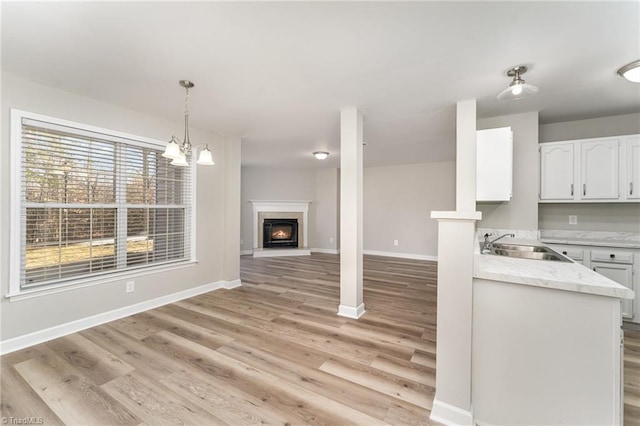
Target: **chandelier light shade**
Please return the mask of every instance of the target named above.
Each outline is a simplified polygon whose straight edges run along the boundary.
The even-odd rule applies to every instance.
[[[313,155],[316,159],[321,160],[325,160],[329,155],[329,153],[324,151],[315,151],[317,152],[313,152]]]
[[[498,100],[516,100],[536,94],[539,89],[535,86],[527,83],[521,78],[522,74],[526,73],[528,68],[524,65],[516,66],[506,72],[508,76],[513,78],[508,87],[500,93],[497,97]]]
[[[184,153],[180,152],[181,153],[177,157],[172,160],[170,164],[175,166],[179,166],[184,167],[189,166],[189,164],[186,159],[186,155]]]
[[[618,74],[629,81],[637,83],[640,83],[640,60],[638,60],[621,67],[617,72]]]
[[[170,164],[183,167],[190,165],[187,160],[187,156],[193,151],[194,153],[198,148],[202,148],[197,163],[201,165],[214,165],[211,152],[206,144],[204,145],[193,146],[190,140],[188,123],[189,113],[188,105],[189,93],[189,89],[194,88],[194,83],[188,80],[180,80],[179,85],[184,88],[186,93],[185,98],[185,110],[184,114],[185,128],[184,138],[182,142],[175,136],[172,136],[162,155],[164,157],[172,160]]]
[[[207,146],[205,146],[201,151],[198,158],[197,163],[201,165],[212,165],[216,164],[213,161],[211,152]]]

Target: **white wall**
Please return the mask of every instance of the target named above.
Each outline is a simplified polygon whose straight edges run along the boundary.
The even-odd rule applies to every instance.
[[[126,294],[124,280],[114,279],[106,283],[26,300],[9,302],[4,296],[9,290],[9,252],[19,248],[10,244],[9,234],[10,222],[10,162],[9,108],[15,108],[164,141],[172,134],[179,134],[183,130],[181,122],[170,122],[26,80],[9,73],[2,73],[2,128],[0,150],[0,195],[3,202],[0,208],[0,296],[1,339],[5,340],[125,307],[225,279],[232,280],[239,279],[237,234],[232,235],[239,227],[239,207],[234,200],[239,199],[240,139],[223,138],[191,128],[192,141],[206,141],[212,149],[216,165],[212,167],[197,167],[197,256],[200,263],[181,269],[135,277],[135,292]],[[225,256],[225,250],[232,250],[233,256]]]
[[[626,232],[640,232],[640,204],[584,204],[575,203],[571,204],[539,204],[539,229],[557,229]],[[632,134],[640,134],[640,113],[565,122],[541,125],[539,130],[540,142],[548,142]],[[578,215],[578,225],[568,225],[568,215]]]
[[[577,139],[603,137],[619,135],[640,134],[640,113],[622,115],[556,123],[544,124],[539,126],[539,139],[541,143]]]
[[[511,126],[513,133],[513,196],[509,202],[495,203],[477,203],[477,210],[482,212],[482,220],[478,223],[478,227],[487,228],[497,228],[521,230],[538,230],[538,181],[539,177],[538,162],[538,112],[527,113],[481,119],[477,123],[478,130],[484,129]]]
[[[316,192],[314,202],[315,222],[313,231],[315,236],[313,238],[314,244],[311,248],[326,250],[330,252],[335,252],[339,249],[340,231],[339,209],[340,193],[340,169],[318,169],[316,173]]]
[[[309,241],[306,245],[310,248],[314,247],[315,211],[316,189],[316,169],[289,169],[254,167],[242,167],[241,188],[242,211],[241,232],[242,245],[241,249],[244,253],[253,249],[253,212],[251,200],[266,201],[289,201],[308,200],[312,201],[309,207],[308,221],[307,226]]]
[[[456,197],[455,182],[455,163],[451,161],[405,165],[364,168],[364,250],[369,251],[402,254],[409,254],[429,258],[437,257],[438,233],[437,221],[430,218],[430,211],[448,211],[455,210]],[[393,240],[398,240],[399,245],[394,247]]]
[[[431,259],[437,257],[437,221],[430,219],[430,210],[455,210],[455,163],[450,161],[404,165],[364,168],[364,251]],[[242,250],[246,253],[252,249],[252,207],[249,200],[311,200],[309,219],[309,248],[333,251],[339,249],[339,169],[282,169],[242,167]],[[396,238],[400,242],[397,247],[392,244]]]

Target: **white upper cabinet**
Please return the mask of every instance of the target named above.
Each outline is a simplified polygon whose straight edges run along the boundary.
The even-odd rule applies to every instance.
[[[540,145],[540,200],[567,201],[571,201],[575,199],[574,167],[574,143],[549,143]]]
[[[593,141],[585,141],[580,144],[581,154],[581,200],[617,200],[619,197],[619,139],[600,139]]]
[[[539,144],[539,162],[540,168],[539,198],[542,203],[587,202],[595,203],[606,202],[640,202],[640,135],[624,136],[546,143]]]
[[[626,156],[627,160],[626,171],[626,178],[623,184],[625,194],[627,199],[640,200],[640,135],[635,135],[626,138]]]
[[[512,195],[513,153],[513,141],[511,127],[504,127],[477,131],[476,166],[476,201],[509,201]]]

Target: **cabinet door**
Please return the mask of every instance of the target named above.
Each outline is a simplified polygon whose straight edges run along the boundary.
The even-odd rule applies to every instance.
[[[510,201],[512,194],[512,132],[510,127],[490,129],[477,131],[477,137],[476,154],[477,158],[476,167],[476,197],[477,201]]]
[[[580,195],[582,200],[617,200],[619,197],[619,181],[618,177],[619,169],[619,143],[618,139],[607,139],[585,142],[581,143],[581,182]]]
[[[640,136],[628,137],[626,143],[626,154],[627,158],[626,173],[627,178],[625,183],[626,199],[640,199]]]
[[[540,144],[540,200],[548,200],[553,201],[566,200],[570,201],[575,199],[574,174],[574,144],[571,142],[560,144]]]
[[[614,264],[599,262],[593,262],[592,260],[591,265],[593,270],[618,283],[628,288],[633,290],[633,269],[632,265]],[[623,318],[632,319],[634,315],[633,306],[633,300],[629,299],[621,299],[622,303],[622,314]]]

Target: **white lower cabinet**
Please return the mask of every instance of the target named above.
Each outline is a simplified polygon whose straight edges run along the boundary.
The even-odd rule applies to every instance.
[[[600,262],[591,261],[591,268],[596,272],[628,288],[633,290],[633,266],[629,264],[620,264]],[[621,304],[622,302],[621,310],[623,318],[628,319],[634,319],[634,313],[633,300],[622,299]]]
[[[548,244],[551,248],[571,259],[630,289],[636,293],[635,300],[622,299],[621,312],[624,320],[640,323],[640,278],[637,272],[640,266],[640,250],[595,246],[569,245]]]

